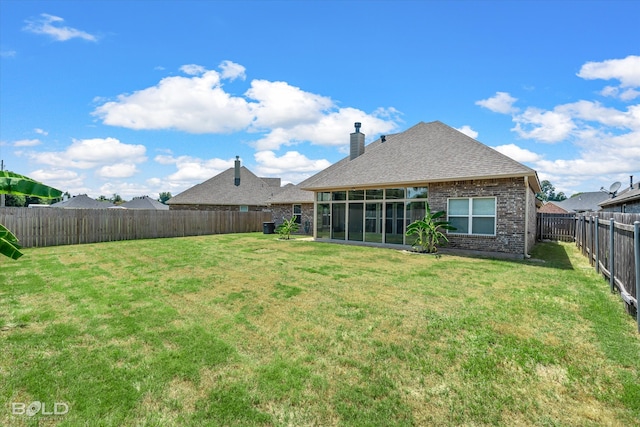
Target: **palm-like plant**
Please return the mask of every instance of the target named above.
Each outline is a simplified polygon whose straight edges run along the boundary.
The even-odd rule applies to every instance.
[[[7,171],[0,171],[0,194],[8,194],[30,196],[52,199],[58,198],[62,196],[62,191],[56,189],[36,181],[26,176]],[[20,247],[18,240],[14,234],[10,232],[7,228],[0,224],[0,253],[15,260],[24,254],[20,251]]]
[[[428,203],[426,203],[426,213],[424,218],[415,221],[406,227],[406,236],[416,235],[416,239],[412,246],[420,252],[427,253],[435,253],[438,249],[438,245],[449,241],[443,230],[455,230],[456,228],[450,225],[450,222],[441,219],[447,214],[443,211],[432,213]]]
[[[296,221],[296,217],[295,215],[290,219],[285,219],[283,223],[279,225],[276,229],[276,231],[282,239],[290,239],[290,234],[298,231],[300,225]]]

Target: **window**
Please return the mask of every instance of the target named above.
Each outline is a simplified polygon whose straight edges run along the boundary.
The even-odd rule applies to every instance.
[[[242,205],[239,207],[239,211],[242,212],[248,212],[249,210],[248,206],[246,205]]]
[[[299,204],[294,204],[293,207],[293,215],[295,219],[295,223],[300,224],[301,224],[302,210],[301,205]]]
[[[496,225],[496,197],[480,197],[478,198],[453,198],[448,200],[448,219],[452,226],[457,228],[451,233],[481,235],[495,235]]]

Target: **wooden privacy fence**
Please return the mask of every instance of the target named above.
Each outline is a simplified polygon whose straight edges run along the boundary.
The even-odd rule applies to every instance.
[[[640,214],[604,213],[598,213],[591,216],[582,216],[577,219],[576,243],[584,255],[588,257],[590,263],[599,272],[609,279],[611,291],[618,290],[630,313],[634,312],[638,321],[638,329],[640,333],[640,310],[638,310],[638,294],[640,294]]]
[[[576,222],[576,214],[553,214],[537,213],[537,239],[539,240],[568,241],[573,242],[575,238]]]
[[[29,208],[2,207],[0,211],[0,223],[13,232],[19,240],[22,247],[39,247],[124,240],[234,233],[262,231],[264,222],[273,221],[271,212],[192,211],[182,210],[157,211],[153,210]]]

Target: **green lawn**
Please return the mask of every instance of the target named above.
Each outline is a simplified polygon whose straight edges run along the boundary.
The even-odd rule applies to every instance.
[[[304,240],[278,241],[275,236],[255,233],[121,242],[31,249],[18,261],[0,258],[0,425],[173,425],[374,426],[411,425],[640,425],[640,339],[634,319],[624,313],[623,304],[571,244],[544,244],[537,247],[531,262],[411,254],[396,250],[318,243]],[[66,415],[13,414],[34,401],[43,402],[48,413],[57,401],[69,405]]]

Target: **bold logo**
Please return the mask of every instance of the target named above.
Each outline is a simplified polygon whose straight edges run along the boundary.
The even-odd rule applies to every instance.
[[[53,403],[53,409],[51,412],[51,404],[47,404],[44,402],[34,401],[29,404],[18,402],[12,402],[11,405],[12,415],[24,415],[32,417],[39,413],[44,416],[53,415],[58,416],[67,414],[69,411],[69,404],[62,402],[57,402]]]

